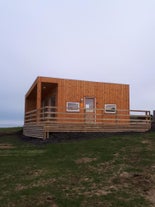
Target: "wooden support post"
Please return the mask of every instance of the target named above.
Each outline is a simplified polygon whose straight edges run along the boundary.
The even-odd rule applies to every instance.
[[[40,116],[41,102],[41,82],[40,78],[38,78],[37,85],[37,98],[36,102],[37,116],[37,124],[40,120]]]

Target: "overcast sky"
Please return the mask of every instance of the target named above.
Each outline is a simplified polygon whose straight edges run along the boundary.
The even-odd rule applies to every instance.
[[[24,114],[24,98],[25,94],[37,76],[44,76],[106,82],[125,83],[130,85],[130,108],[133,109],[155,110],[155,0],[24,0],[1,0],[0,3],[0,102],[0,122],[13,120],[22,122]]]

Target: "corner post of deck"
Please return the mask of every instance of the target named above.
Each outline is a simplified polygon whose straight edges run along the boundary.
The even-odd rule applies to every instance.
[[[37,86],[37,100],[36,104],[37,114],[37,123],[41,122],[40,121],[40,117],[41,107],[41,81],[40,77],[38,77]]]
[[[146,119],[148,123],[151,123],[151,115],[150,111],[146,111]]]

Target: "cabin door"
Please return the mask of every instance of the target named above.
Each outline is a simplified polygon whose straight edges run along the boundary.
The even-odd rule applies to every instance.
[[[85,103],[84,101],[85,105],[85,122],[90,123],[94,123],[96,120],[96,99],[94,98],[89,98],[85,97]]]

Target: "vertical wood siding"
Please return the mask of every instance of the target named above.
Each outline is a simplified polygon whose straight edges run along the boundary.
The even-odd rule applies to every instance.
[[[82,107],[84,107],[84,98],[87,97],[92,98],[96,98],[96,108],[104,109],[105,104],[116,104],[118,110],[129,110],[129,85],[125,84],[106,83],[98,82],[84,81],[76,80],[60,79],[54,78],[38,77],[37,79],[30,89],[26,95],[25,100],[25,110],[26,112],[31,110],[40,108],[41,107],[41,103],[45,98],[49,97],[53,94],[56,94],[56,104],[58,108],[58,113],[59,111],[64,112],[66,112],[66,103],[69,102],[79,102],[81,107],[80,112],[82,112]],[[51,89],[49,86],[49,90],[43,93],[43,85],[47,83],[50,84],[57,84],[57,88],[51,85]],[[100,115],[107,117],[106,116],[110,117],[115,115],[111,114],[104,114],[106,113]],[[79,116],[75,112],[74,117]],[[74,115],[72,115],[68,113],[68,117],[72,116]],[[62,113],[61,116],[63,116]]]

